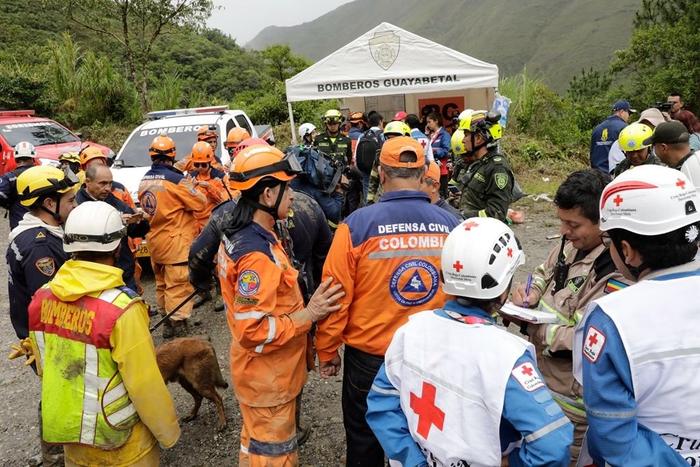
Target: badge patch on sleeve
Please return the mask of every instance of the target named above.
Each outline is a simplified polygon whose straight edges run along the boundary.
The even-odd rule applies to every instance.
[[[494,175],[496,186],[501,190],[505,188],[508,182],[508,178],[507,174],[503,173],[498,173]]]
[[[615,279],[609,279],[606,284],[604,291],[607,294],[620,290],[628,286],[627,285],[627,284]]]
[[[602,352],[606,339],[605,335],[595,328],[596,327],[591,326],[588,331],[585,340],[583,350],[583,355],[592,363],[596,362]]]
[[[39,258],[35,263],[35,265],[38,271],[44,275],[50,277],[52,277],[56,271],[54,258],[50,257]]]
[[[260,284],[260,280],[259,276],[255,271],[251,270],[245,270],[240,273],[238,280],[238,294],[245,296],[250,296],[255,294],[259,290]]]
[[[526,391],[531,392],[545,386],[539,374],[531,363],[527,362],[513,368],[512,375]]]

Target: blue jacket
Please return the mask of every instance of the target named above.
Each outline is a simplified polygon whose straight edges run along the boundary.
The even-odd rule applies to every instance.
[[[20,174],[32,166],[22,166],[0,177],[0,206],[8,209],[9,213],[10,230],[14,229],[22,218],[28,209],[19,202],[16,186],[17,179]]]
[[[36,219],[34,226],[20,232],[16,230],[10,234],[10,243],[7,249],[6,258],[9,271],[8,276],[8,288],[10,315],[11,321],[18,338],[22,339],[28,337],[28,307],[34,293],[51,279],[68,258],[63,248],[62,238],[51,232],[48,227]]]
[[[609,169],[608,154],[612,145],[618,138],[619,134],[628,124],[620,117],[616,115],[612,115],[607,118],[594,129],[592,133],[590,151],[590,163],[592,168],[596,168],[609,174]]]
[[[359,127],[353,127],[355,126],[351,127],[348,133],[348,137],[352,140],[358,140],[364,133],[366,131]]]
[[[431,146],[433,151],[434,158],[437,160],[443,160],[449,156],[451,148],[451,137],[449,133],[442,127],[438,131],[438,136],[433,140],[431,137],[432,142]]]
[[[596,306],[587,317],[583,336],[587,335],[589,327],[593,326],[606,337],[605,342],[595,363],[591,363],[587,358],[582,358],[583,391],[588,423],[587,437],[589,452],[597,465],[632,466],[688,466],[688,463],[655,432],[638,423],[636,416],[637,407],[629,362],[618,331],[614,323],[602,309]]]
[[[573,428],[545,387],[531,392],[526,391],[512,375],[507,382],[500,428],[501,450],[505,451],[510,444],[525,438],[520,446],[509,453],[509,466],[569,466],[569,447],[573,439]],[[398,460],[405,466],[427,466],[424,454],[411,436],[407,422],[400,405],[400,398],[395,387],[391,384],[382,365],[375,379],[367,399],[368,404],[367,421],[389,458]],[[443,309],[456,312],[464,316],[471,316],[494,322],[490,315],[479,308],[462,306],[455,301],[449,301]],[[526,351],[516,362],[514,368],[527,362],[537,369],[535,358]],[[442,310],[435,310],[436,314],[444,319],[452,319]]]

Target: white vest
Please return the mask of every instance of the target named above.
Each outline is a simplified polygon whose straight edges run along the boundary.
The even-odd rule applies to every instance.
[[[680,168],[680,171],[686,175],[690,180],[696,188],[696,190],[700,190],[700,151],[697,151],[687,159]]]
[[[700,288],[700,275],[668,280],[644,280],[635,285],[599,299],[591,306],[598,305],[614,322],[622,341],[630,366],[635,398],[638,405],[637,418],[639,423],[656,432],[685,458],[692,458],[696,461],[693,465],[700,463],[700,304],[697,299]],[[686,265],[658,272],[649,277],[657,277],[681,271],[695,270],[699,265],[692,262],[690,267]]]
[[[401,407],[407,419],[411,435],[426,455],[429,465],[438,466],[463,465],[464,460],[472,466],[500,466],[502,456],[499,432],[506,385],[517,360],[529,349],[534,353],[534,348],[527,342],[493,325],[481,324],[472,325],[435,315],[435,311],[425,311],[412,316],[407,323],[396,332],[385,356],[385,368],[389,381],[400,391]]]

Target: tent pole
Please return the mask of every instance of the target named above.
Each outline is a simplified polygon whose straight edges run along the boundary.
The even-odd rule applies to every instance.
[[[298,144],[297,140],[296,129],[293,114],[292,103],[288,101],[288,108],[289,118],[291,130],[291,139],[292,145],[296,146]]]

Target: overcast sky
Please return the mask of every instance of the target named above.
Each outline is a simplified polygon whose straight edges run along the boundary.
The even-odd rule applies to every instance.
[[[243,46],[264,28],[271,25],[284,26],[290,26],[310,21],[352,0],[255,0],[251,1],[235,0],[214,0],[214,4],[219,8],[214,10],[212,15],[208,22],[209,27],[217,28],[230,35],[237,40],[238,44]]]

